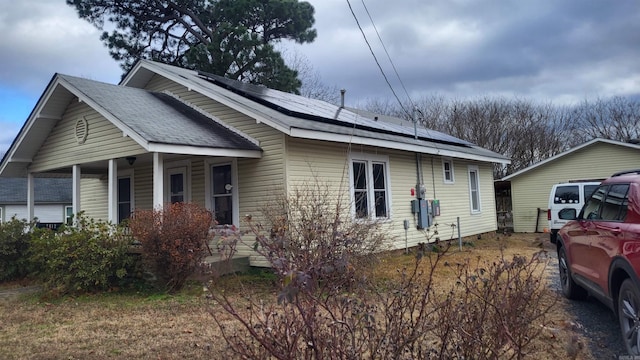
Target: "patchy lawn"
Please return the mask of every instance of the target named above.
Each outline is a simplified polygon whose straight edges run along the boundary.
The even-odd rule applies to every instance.
[[[141,358],[164,359],[215,359],[226,346],[210,314],[230,320],[226,313],[210,308],[202,287],[194,284],[177,295],[124,294],[110,293],[73,297],[47,301],[36,295],[26,295],[16,299],[0,300],[0,357],[8,359],[96,359]],[[510,237],[500,236],[485,236],[458,250],[457,243],[446,255],[436,275],[439,282],[445,284],[454,281],[456,267],[451,265],[468,259],[472,261],[491,261],[499,259],[501,247],[509,260],[515,253],[529,258],[545,246],[552,251],[545,234],[516,234]],[[578,348],[580,344],[584,345],[577,355],[578,359],[593,359],[588,352],[587,340],[572,332],[572,322],[564,308],[564,300],[559,297],[557,305],[550,315],[538,348],[546,349],[543,353],[530,355],[532,359],[570,358],[567,349]],[[412,257],[397,251],[385,256],[376,272],[376,276],[383,277],[393,276],[397,269],[412,262]],[[267,285],[273,280],[268,275],[255,274],[244,278],[250,281],[252,291],[259,291],[267,298],[272,298],[273,290]],[[240,287],[236,279],[228,278],[227,291],[237,291]],[[551,260],[548,266],[557,266],[555,260]],[[234,327],[234,322],[228,320],[227,326]],[[8,287],[0,284],[0,289]]]

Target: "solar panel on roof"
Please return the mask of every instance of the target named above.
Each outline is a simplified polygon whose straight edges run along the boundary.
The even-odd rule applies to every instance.
[[[237,93],[260,103],[282,113],[311,120],[320,121],[374,131],[402,135],[408,137],[415,137],[414,126],[408,127],[384,121],[377,121],[324,101],[318,100],[267,88],[262,86],[240,82],[204,72],[197,72],[204,78]],[[417,131],[419,139],[465,146],[470,146],[472,144],[456,137],[436,131],[419,127]]]

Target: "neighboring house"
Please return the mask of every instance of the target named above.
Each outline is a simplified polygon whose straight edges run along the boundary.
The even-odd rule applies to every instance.
[[[34,210],[33,217],[37,218],[38,222],[54,227],[67,221],[72,216],[72,183],[70,178],[34,178]],[[27,206],[27,178],[0,178],[0,223],[11,220],[14,216],[18,219],[28,219],[30,218]]]
[[[511,182],[511,190],[514,232],[540,232],[548,228],[547,211],[550,191],[553,184],[572,181],[589,180],[604,180],[612,174],[619,171],[640,168],[638,161],[640,154],[640,145],[604,139],[594,139],[508,176],[501,180]]]
[[[344,108],[320,101],[146,60],[136,64],[118,86],[65,75],[55,75],[0,164],[0,176],[45,177],[49,174],[66,174],[74,180],[73,209],[94,218],[118,222],[128,217],[132,209],[157,208],[168,202],[184,201],[197,203],[214,211],[218,223],[242,226],[241,216],[259,213],[266,201],[303,183],[318,180],[351,201],[352,217],[382,221],[393,247],[413,246],[427,240],[424,231],[417,228],[411,204],[417,184],[424,184],[426,198],[440,200],[439,237],[447,239],[458,234],[451,226],[459,216],[462,236],[496,231],[496,220],[492,163],[509,163],[505,157],[443,133],[396,124],[357,114]],[[405,233],[404,220],[410,226]]]

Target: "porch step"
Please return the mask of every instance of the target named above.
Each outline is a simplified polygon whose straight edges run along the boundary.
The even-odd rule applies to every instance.
[[[230,259],[224,258],[218,254],[213,254],[213,255],[206,257],[204,261],[208,268],[204,275],[218,276],[232,273],[247,272],[250,268],[250,257],[245,255],[236,255]]]

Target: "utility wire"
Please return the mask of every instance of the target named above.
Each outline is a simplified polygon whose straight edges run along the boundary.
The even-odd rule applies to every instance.
[[[383,48],[392,67],[396,76],[402,87],[412,108],[415,108],[415,105],[412,100],[396,68],[394,63],[391,58],[389,53],[379,33],[370,13],[366,5],[364,0],[361,0],[363,6],[369,18],[379,40]]]
[[[384,71],[373,50],[363,30],[349,0],[347,0],[347,3],[351,12],[362,35],[376,63],[379,69],[391,91],[398,102],[403,111],[411,118],[413,118],[413,116],[404,106],[395,91]]]

